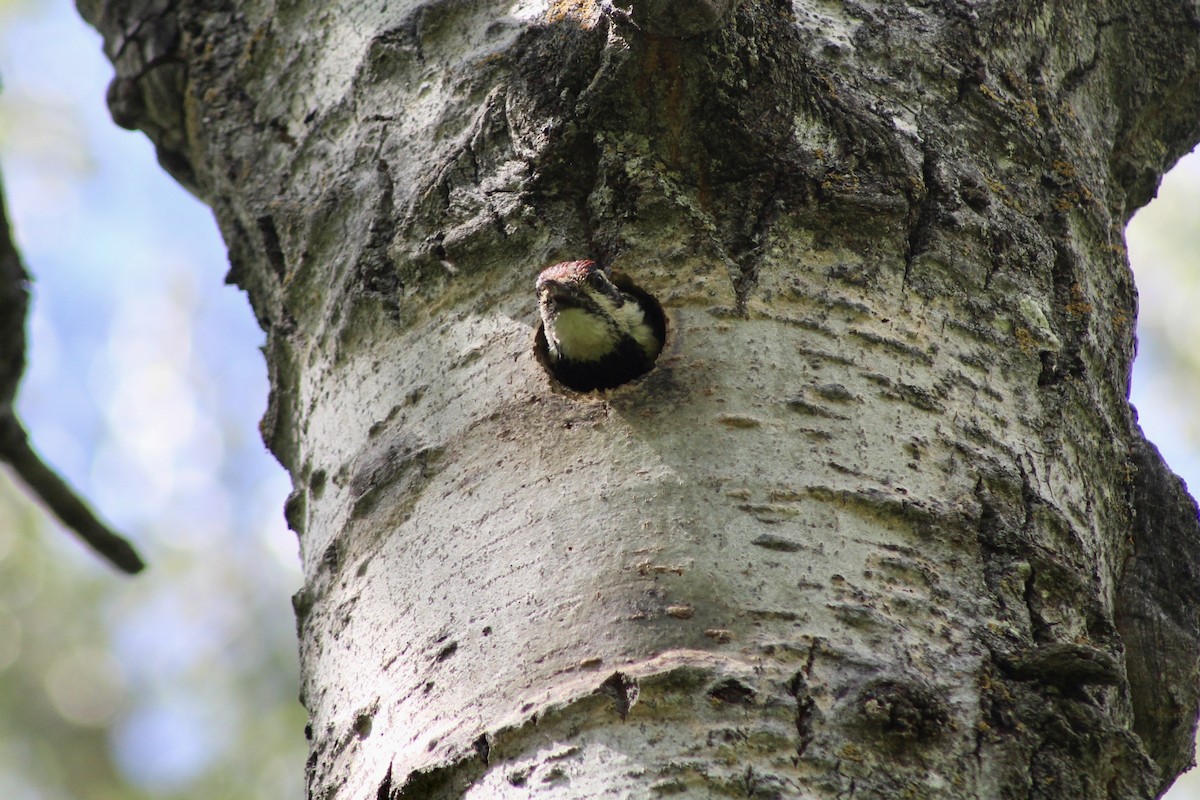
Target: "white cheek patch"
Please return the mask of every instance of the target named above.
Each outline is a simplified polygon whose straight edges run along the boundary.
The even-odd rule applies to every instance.
[[[612,352],[617,340],[616,332],[603,318],[576,308],[568,308],[559,312],[555,321],[555,337],[558,343],[551,343],[563,356],[572,360],[586,361],[599,359]]]
[[[617,321],[620,328],[628,331],[630,335],[641,347],[647,354],[657,354],[662,346],[658,336],[651,326],[646,322],[644,311],[637,301],[628,301],[614,311],[614,317]]]

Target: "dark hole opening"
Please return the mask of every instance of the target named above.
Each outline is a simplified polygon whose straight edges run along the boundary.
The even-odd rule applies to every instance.
[[[539,320],[534,343],[536,357],[545,370],[562,385],[579,392],[589,392],[614,388],[641,377],[653,369],[665,343],[667,332],[667,319],[661,305],[654,296],[637,285],[626,275],[614,272],[612,276],[613,283],[623,292],[635,298],[643,308],[646,321],[655,332],[660,347],[650,359],[632,359],[616,354],[611,358],[596,364],[556,364],[551,358],[543,324]]]

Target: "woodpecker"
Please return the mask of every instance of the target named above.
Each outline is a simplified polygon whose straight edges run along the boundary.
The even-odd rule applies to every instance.
[[[535,285],[551,371],[562,384],[579,391],[613,388],[647,372],[663,347],[663,326],[661,311],[652,305],[648,295],[628,285],[624,290],[614,283],[610,269],[590,260],[560,263],[542,270]]]

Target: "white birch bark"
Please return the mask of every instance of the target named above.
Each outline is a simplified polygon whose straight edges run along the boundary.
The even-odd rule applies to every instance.
[[[1197,702],[1197,523],[1194,503],[1142,438],[1127,399],[1136,299],[1122,244],[1124,221],[1151,196],[1161,172],[1200,138],[1197,10],[1186,2],[980,3],[634,2],[628,11],[587,2],[171,3],[80,3],[118,65],[110,99],[117,120],[149,132],[167,169],[211,204],[230,248],[231,278],[245,288],[267,333],[273,393],[263,435],[295,479],[288,515],[301,540],[306,583],[296,598],[310,736],[311,798],[699,797],[1152,798],[1188,763]],[[534,354],[533,277],[547,264],[579,257],[609,262],[658,297],[670,321],[666,349],[649,376],[600,397],[555,386]]]

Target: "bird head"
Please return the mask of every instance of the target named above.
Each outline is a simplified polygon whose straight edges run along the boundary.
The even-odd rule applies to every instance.
[[[590,260],[559,263],[542,271],[536,282],[539,310],[545,328],[547,341],[552,358],[565,358],[588,362],[604,357],[617,346],[620,339],[634,321],[629,319],[629,312],[635,312],[639,323],[643,317],[640,308],[625,308],[628,303],[638,304],[632,298],[626,297],[612,281],[610,269]]]
[[[596,313],[603,313],[607,310],[618,308],[625,303],[625,298],[619,289],[612,282],[610,269],[599,265],[591,259],[559,263],[542,271],[538,277],[536,285],[540,308],[544,321],[548,311],[551,316],[568,308],[580,308]]]
[[[614,278],[609,268],[588,260],[559,263],[543,270],[536,280],[536,290],[549,369],[559,382],[581,392],[616,387],[645,373],[652,368],[662,347],[665,331],[663,313],[652,297],[623,277]]]

